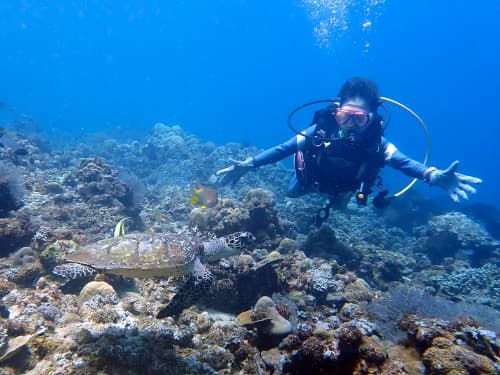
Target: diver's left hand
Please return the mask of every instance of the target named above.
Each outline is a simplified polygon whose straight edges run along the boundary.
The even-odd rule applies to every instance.
[[[460,161],[453,161],[447,169],[443,170],[436,169],[430,173],[429,180],[430,185],[434,186],[438,186],[446,190],[451,199],[455,202],[459,202],[461,198],[467,200],[468,198],[467,193],[474,194],[477,190],[469,184],[477,184],[482,183],[481,179],[456,172]]]

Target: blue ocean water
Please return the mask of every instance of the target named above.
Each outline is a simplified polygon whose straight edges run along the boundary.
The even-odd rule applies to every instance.
[[[106,131],[116,135],[144,133],[157,122],[179,125],[203,139],[221,144],[231,141],[249,143],[265,149],[293,136],[287,126],[287,116],[293,108],[310,100],[335,97],[340,85],[351,76],[365,76],[379,83],[381,94],[401,101],[421,114],[429,127],[433,143],[431,163],[443,168],[456,159],[461,160],[461,171],[485,179],[474,201],[496,204],[499,162],[497,125],[500,117],[498,64],[500,52],[496,22],[500,14],[499,0],[484,0],[475,5],[465,2],[418,0],[367,0],[237,1],[219,0],[179,1],[119,1],[5,0],[0,3],[0,44],[3,48],[0,63],[0,119],[3,127],[22,114],[33,119],[43,133],[53,141],[85,132]],[[424,152],[423,135],[416,122],[406,114],[395,109],[387,136],[408,155],[421,159]]]

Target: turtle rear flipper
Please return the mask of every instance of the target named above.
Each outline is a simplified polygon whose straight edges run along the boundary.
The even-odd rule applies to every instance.
[[[178,316],[184,309],[189,307],[195,303],[206,291],[210,286],[213,280],[213,275],[201,262],[198,257],[194,262],[192,272],[188,280],[181,288],[178,292],[166,306],[160,309],[156,317],[159,319],[169,316]]]

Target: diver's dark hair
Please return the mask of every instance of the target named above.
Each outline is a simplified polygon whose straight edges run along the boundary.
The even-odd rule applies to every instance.
[[[358,77],[354,77],[354,78],[347,80],[342,86],[338,94],[340,101],[341,106],[345,102],[349,100],[354,98],[359,97],[365,101],[372,112],[376,112],[380,101],[379,96],[378,88],[376,84],[372,81],[365,78]]]

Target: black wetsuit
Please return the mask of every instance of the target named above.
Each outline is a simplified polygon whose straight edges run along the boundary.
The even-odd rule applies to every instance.
[[[258,167],[278,161],[299,152],[303,154],[304,168],[296,168],[296,172],[289,184],[287,195],[293,197],[312,192],[319,192],[334,196],[355,191],[362,186],[367,192],[374,183],[380,168],[388,165],[403,172],[410,177],[422,178],[427,166],[408,157],[399,151],[393,144],[382,137],[380,118],[376,114],[376,118],[363,133],[363,137],[359,139],[344,135],[335,120],[335,113],[336,107],[330,106],[316,112],[312,125],[302,133],[281,144],[264,151],[254,157],[254,166]]]

